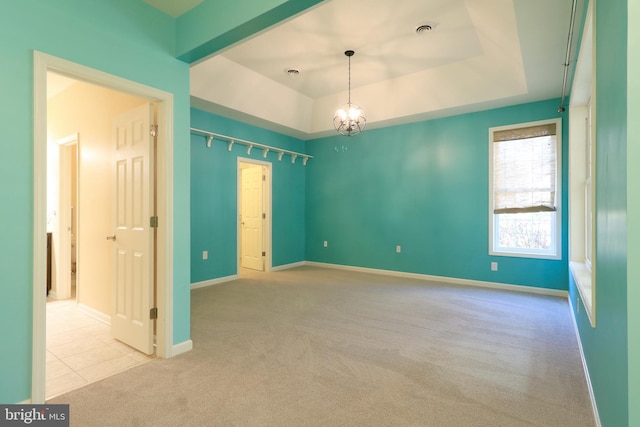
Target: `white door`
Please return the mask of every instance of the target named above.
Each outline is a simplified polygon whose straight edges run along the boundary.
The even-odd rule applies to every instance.
[[[150,218],[153,214],[153,141],[150,131],[153,115],[152,105],[146,104],[120,115],[114,119],[113,171],[114,196],[112,200],[113,206],[114,235],[106,237],[113,243],[112,311],[111,324],[113,337],[147,354],[153,354],[153,323],[149,316],[153,301],[154,260],[154,234],[150,226]]]
[[[264,219],[263,200],[264,196],[263,187],[263,179],[264,174],[262,166],[253,166],[241,169],[241,230],[242,234],[241,245],[241,258],[243,267],[255,270],[264,271],[263,243],[263,225]]]

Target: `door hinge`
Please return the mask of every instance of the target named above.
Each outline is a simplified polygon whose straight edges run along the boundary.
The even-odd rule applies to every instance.
[[[266,253],[264,250],[262,253],[263,258],[265,255],[266,257]]]
[[[262,180],[265,181],[266,181],[266,175],[262,175]]]
[[[150,134],[152,137],[156,137],[158,134],[158,126],[157,124],[154,124],[150,125]]]
[[[150,217],[150,227],[153,228],[157,228],[158,226],[158,218],[157,216],[154,216]]]
[[[157,319],[158,317],[158,309],[156,308],[151,308],[150,311],[150,319],[153,320]]]
[[[266,219],[266,213],[262,213],[262,219]]]

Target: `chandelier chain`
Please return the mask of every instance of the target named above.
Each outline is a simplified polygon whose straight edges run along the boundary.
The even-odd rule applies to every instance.
[[[348,105],[351,105],[351,56],[348,56]]]

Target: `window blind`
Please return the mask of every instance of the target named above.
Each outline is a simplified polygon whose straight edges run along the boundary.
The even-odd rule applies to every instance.
[[[512,213],[556,211],[556,164],[557,158],[556,139],[556,123],[498,131],[493,133],[493,174],[494,213]]]

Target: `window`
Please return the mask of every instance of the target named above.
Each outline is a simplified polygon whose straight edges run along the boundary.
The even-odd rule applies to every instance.
[[[597,267],[597,246],[595,216],[596,182],[595,168],[597,163],[596,152],[596,120],[595,59],[593,1],[590,1],[588,7],[583,33],[571,94],[569,114],[569,262],[571,273],[579,293],[577,301],[571,301],[577,311],[583,305],[592,326],[596,327],[596,276],[595,271]]]
[[[560,172],[561,123],[559,119],[490,129],[490,228],[490,255],[500,255],[560,259]]]

